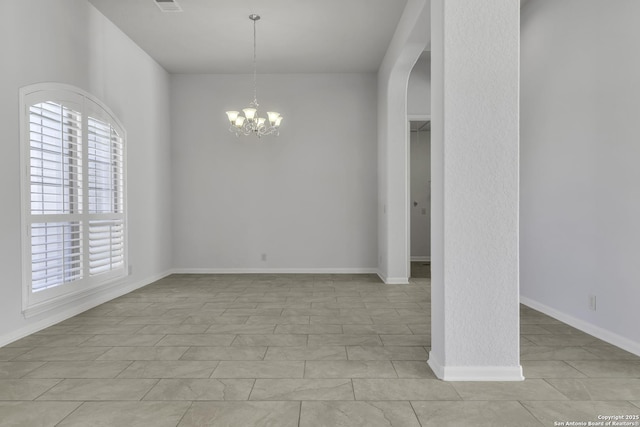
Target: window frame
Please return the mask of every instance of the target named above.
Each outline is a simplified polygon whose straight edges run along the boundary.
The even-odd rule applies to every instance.
[[[109,108],[96,97],[85,91],[74,86],[60,83],[38,83],[20,88],[20,163],[21,207],[22,298],[22,312],[25,317],[30,317],[56,308],[119,284],[129,275],[128,248],[127,157],[127,136],[125,128]],[[45,214],[40,221],[31,211],[31,151],[30,108],[34,105],[45,102],[53,102],[76,109],[81,115],[81,134],[82,166],[80,170],[82,175],[81,191],[83,200],[80,206],[81,213]],[[81,266],[83,273],[82,278],[33,292],[32,287],[32,249],[31,226],[35,223],[69,222],[80,221],[82,230],[81,236],[82,246],[80,253],[82,260]],[[109,123],[122,140],[122,213],[111,213],[91,214],[89,210],[89,163],[88,144],[89,132],[88,125],[89,117]],[[122,220],[123,228],[123,259],[122,266],[93,276],[89,275],[89,222],[101,219]]]

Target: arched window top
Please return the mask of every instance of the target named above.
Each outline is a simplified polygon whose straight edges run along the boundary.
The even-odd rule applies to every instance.
[[[98,98],[90,93],[82,89],[72,85],[54,82],[43,82],[29,85],[20,88],[20,95],[21,103],[33,103],[51,101],[57,101],[63,104],[74,104],[81,107],[84,103],[84,108],[103,119],[112,123],[124,137],[124,127],[118,118],[107,105]]]

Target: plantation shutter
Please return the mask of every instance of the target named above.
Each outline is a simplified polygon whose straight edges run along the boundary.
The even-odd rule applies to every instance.
[[[31,216],[30,232],[31,240],[31,265],[32,291],[38,291],[83,278],[82,257],[82,226],[79,215],[82,211],[82,122],[81,113],[62,104],[51,102],[42,102],[29,107],[29,150],[30,204],[29,209]]]
[[[111,124],[89,116],[88,121],[88,136],[89,212],[91,219],[89,223],[89,274],[92,276],[124,266],[124,217],[123,213],[124,199],[124,171],[123,140]]]

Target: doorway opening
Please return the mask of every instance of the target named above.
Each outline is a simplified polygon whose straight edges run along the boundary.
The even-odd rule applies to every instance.
[[[430,118],[423,117],[416,120],[409,120],[409,166],[408,183],[410,199],[409,216],[409,242],[410,266],[409,270],[411,278],[431,278],[431,123]]]

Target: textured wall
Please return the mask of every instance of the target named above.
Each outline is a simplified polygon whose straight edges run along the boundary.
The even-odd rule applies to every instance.
[[[433,313],[431,365],[444,379],[522,379],[519,359],[518,258],[518,166],[519,0],[498,0],[489,2],[433,0],[432,5],[432,200],[434,215],[432,222],[432,301]]]

